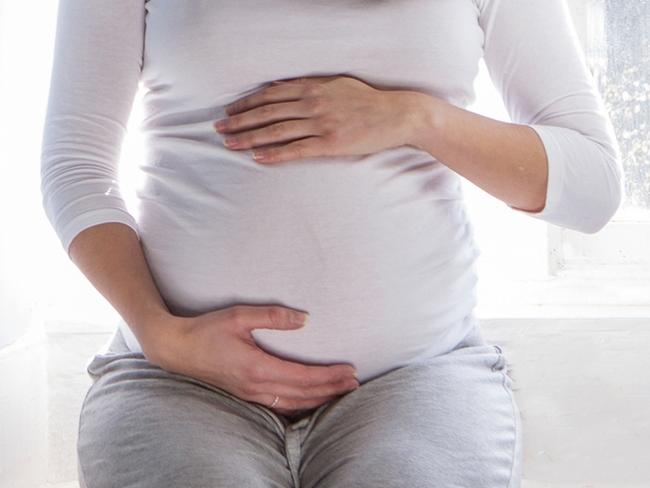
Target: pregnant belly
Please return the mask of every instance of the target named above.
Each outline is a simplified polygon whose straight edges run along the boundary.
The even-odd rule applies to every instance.
[[[173,314],[188,316],[238,304],[281,305],[311,313],[309,324],[298,330],[255,329],[252,334],[259,346],[270,353],[286,359],[312,364],[352,363],[357,369],[361,381],[452,347],[471,326],[475,282],[474,261],[477,255],[461,198],[428,198],[414,183],[393,186],[365,168],[321,165],[308,168],[288,165],[245,176],[222,175],[218,190],[190,179],[151,178],[140,192],[139,224],[141,240],[149,266],[162,295]]]

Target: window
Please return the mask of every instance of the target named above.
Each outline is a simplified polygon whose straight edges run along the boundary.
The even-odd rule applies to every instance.
[[[626,195],[621,207],[610,223],[598,234],[589,236],[566,229],[549,229],[550,246],[554,251],[549,264],[551,274],[578,273],[623,278],[650,278],[650,210],[650,2],[644,1],[631,2],[626,0],[574,0],[569,4],[586,56],[588,65],[596,81],[613,124],[621,149],[626,180]]]
[[[568,0],[568,6],[588,63],[612,120],[621,149],[626,180],[626,198],[614,218],[597,234],[584,234],[530,218],[508,210],[496,199],[466,180],[462,179],[467,205],[481,252],[477,265],[479,273],[477,315],[481,318],[555,316],[567,317],[646,316],[650,311],[650,179],[650,6],[649,0],[634,2],[626,0]],[[492,85],[482,61],[475,84],[477,100],[468,109],[498,120],[511,121],[499,96]]]
[[[628,197],[617,220],[650,220],[650,4],[646,1],[631,2],[622,0],[590,0],[588,8],[588,20],[589,34],[585,42],[587,47],[588,61],[596,78],[611,116],[622,150],[627,181],[626,192]]]

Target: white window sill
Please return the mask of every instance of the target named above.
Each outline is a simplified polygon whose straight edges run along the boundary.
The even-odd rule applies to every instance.
[[[514,280],[510,279],[501,280],[491,279],[489,283],[479,281],[478,288],[479,303],[476,308],[476,317],[481,318],[550,318],[622,318],[627,317],[650,318],[650,270],[637,266],[619,266],[614,267],[602,266],[585,269],[564,269],[555,276],[539,279]]]

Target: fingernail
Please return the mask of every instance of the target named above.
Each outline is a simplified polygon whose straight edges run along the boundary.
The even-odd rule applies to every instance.
[[[293,319],[294,323],[301,325],[306,325],[308,321],[309,317],[309,313],[299,313],[294,315],[293,314]]]

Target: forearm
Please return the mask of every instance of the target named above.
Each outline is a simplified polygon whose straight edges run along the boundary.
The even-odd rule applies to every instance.
[[[410,139],[407,143],[425,151],[453,170],[495,197],[514,207],[529,211],[539,211],[544,207],[548,181],[547,159],[543,143],[532,128],[523,125],[499,121],[460,108],[427,94],[414,92],[410,102],[417,116],[411,118],[412,129],[408,131]]]
[[[162,338],[164,332],[163,323],[172,317],[154,282],[136,233],[128,226],[114,221],[86,228],[76,236],[70,246],[70,258],[94,286],[114,307],[129,326],[140,343],[146,356],[151,357],[155,354],[154,343]]]

